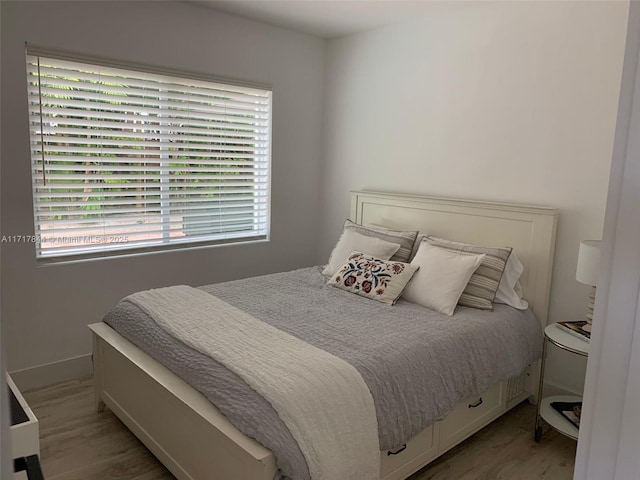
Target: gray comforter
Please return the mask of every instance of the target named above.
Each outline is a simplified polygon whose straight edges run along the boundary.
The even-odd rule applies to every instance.
[[[326,285],[319,266],[305,269],[201,287],[205,291],[288,333],[347,361],[359,371],[370,390],[375,403],[379,428],[380,448],[386,450],[398,448],[422,430],[451,411],[457,403],[470,395],[480,393],[494,383],[517,375],[530,363],[540,357],[542,340],[539,323],[530,311],[519,311],[505,305],[496,305],[493,312],[457,307],[455,315],[450,317],[401,300],[394,306],[388,306]],[[243,433],[254,438],[273,452],[284,475],[296,480],[309,480],[308,468],[297,444],[273,408],[238,376],[217,362],[173,338],[137,307],[128,301],[122,301],[104,318],[106,323],[201,392]]]

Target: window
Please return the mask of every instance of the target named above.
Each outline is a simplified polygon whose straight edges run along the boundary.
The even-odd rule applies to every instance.
[[[209,244],[268,239],[269,215],[271,90],[253,88],[104,64],[82,63],[63,57],[39,55],[31,51],[27,55],[27,68],[35,229],[37,257],[42,259],[78,255],[98,256],[115,254],[132,249],[167,248],[196,244]]]

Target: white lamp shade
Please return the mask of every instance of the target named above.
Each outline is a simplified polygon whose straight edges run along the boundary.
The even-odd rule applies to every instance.
[[[587,240],[580,243],[577,266],[576,276],[576,280],[584,284],[596,286],[599,272],[600,257],[600,253],[602,241],[598,240]]]

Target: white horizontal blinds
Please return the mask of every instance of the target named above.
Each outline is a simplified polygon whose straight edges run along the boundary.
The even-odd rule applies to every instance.
[[[27,63],[35,227],[40,239],[37,249],[39,258],[191,242],[227,242],[236,239],[262,239],[268,236],[271,91],[133,70],[101,66],[27,54]]]

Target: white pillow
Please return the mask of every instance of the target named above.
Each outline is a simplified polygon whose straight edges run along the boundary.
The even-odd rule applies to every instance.
[[[415,303],[448,315],[452,315],[456,305],[469,280],[484,258],[486,254],[465,254],[430,245],[428,242],[422,242],[414,258],[410,264],[419,268],[403,292],[403,298],[410,302]]]
[[[346,229],[342,234],[331,254],[327,265],[321,274],[328,276],[333,276],[346,261],[349,256],[354,250],[384,260],[389,260],[400,248],[399,244],[388,242],[375,237],[366,236],[358,233],[351,229]]]
[[[528,302],[522,298],[522,289],[519,280],[523,272],[524,268],[521,262],[513,250],[506,264],[505,269],[498,288],[494,302],[499,303],[506,304],[520,310],[524,310],[528,308]]]

